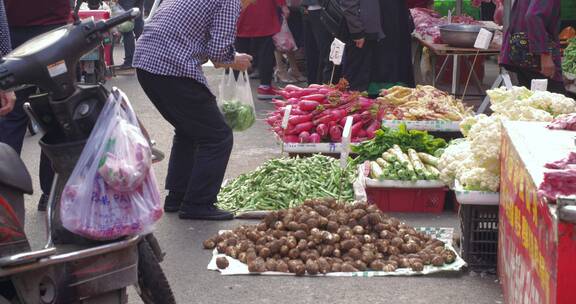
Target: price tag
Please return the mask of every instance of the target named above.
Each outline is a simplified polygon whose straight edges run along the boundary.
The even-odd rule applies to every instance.
[[[452,23],[452,10],[453,12],[452,8],[450,11],[449,9],[447,16],[447,20],[449,24]]]
[[[291,113],[292,105],[287,105],[285,109],[283,118],[281,126],[283,130],[287,128],[290,114]]]
[[[512,82],[509,74],[505,73],[503,73],[501,77],[502,77],[505,85],[507,89],[508,90],[512,90],[513,88]]]
[[[350,147],[350,143],[351,129],[353,121],[353,117],[352,116],[348,116],[343,130],[342,137],[342,144],[340,162],[342,168],[345,168],[347,165],[347,160],[349,152]]]
[[[531,82],[531,89],[533,92],[540,91],[547,91],[548,81],[548,79],[533,79]]]
[[[332,62],[336,65],[340,65],[341,64],[344,53],[345,46],[346,44],[338,39],[335,38],[331,45],[331,48],[329,58],[331,62]]]
[[[478,49],[482,49],[487,50],[489,47],[493,36],[492,32],[489,31],[483,28],[481,28],[478,34],[475,42],[474,47]]]

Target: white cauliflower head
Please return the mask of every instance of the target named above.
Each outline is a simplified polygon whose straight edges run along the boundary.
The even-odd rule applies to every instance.
[[[496,174],[499,174],[500,165],[499,161],[500,157],[500,147],[501,139],[502,119],[499,115],[487,116],[482,114],[477,116],[476,123],[471,126],[468,135],[468,139],[470,142],[470,151],[476,162],[480,166]]]
[[[536,91],[531,97],[527,99],[531,106],[538,109],[543,110],[549,113],[554,116],[562,114],[567,114],[576,112],[576,101],[561,94],[554,93],[546,91]]]
[[[475,168],[470,168],[462,172],[459,177],[459,181],[466,190],[479,191],[488,191],[497,192],[499,188],[500,176],[484,168],[474,167]]]

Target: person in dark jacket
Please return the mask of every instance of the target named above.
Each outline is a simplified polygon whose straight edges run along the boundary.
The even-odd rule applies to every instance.
[[[414,87],[414,77],[411,56],[411,36],[414,26],[405,0],[340,0],[342,5],[350,34],[350,40],[347,44],[343,66],[343,77],[349,81],[352,90],[366,91],[371,83],[380,84],[393,84],[400,83],[406,86]]]
[[[139,8],[141,13],[139,16],[134,19],[134,26],[133,30],[126,32],[122,33],[122,36],[124,48],[124,62],[120,65],[119,69],[131,69],[132,65],[133,57],[135,49],[135,41],[139,38],[142,33],[144,25],[144,21],[143,17],[144,11],[144,0],[119,0],[118,3],[124,10],[129,10],[133,8]]]
[[[0,0],[0,55],[3,56],[7,54],[11,51],[11,45],[6,14],[5,13],[4,3]],[[0,116],[4,116],[11,112],[14,106],[16,98],[14,92],[8,92],[0,91]]]
[[[305,43],[304,41],[308,84],[328,83],[330,80],[332,66],[329,60],[330,46],[334,38],[323,25],[320,16],[322,7],[319,0],[302,0],[301,4],[304,9],[304,29]]]

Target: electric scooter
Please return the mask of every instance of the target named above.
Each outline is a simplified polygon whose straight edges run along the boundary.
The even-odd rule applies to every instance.
[[[43,34],[25,43],[0,60],[0,90],[16,89],[24,85],[36,85],[43,93],[30,97],[30,101],[24,105],[26,111],[45,133],[40,140],[41,148],[51,160],[56,173],[49,200],[47,214],[47,243],[43,249],[31,251],[24,229],[24,215],[23,194],[32,192],[31,180],[26,168],[16,153],[6,145],[0,144],[0,304],[12,303],[31,304],[73,303],[93,303],[118,304],[127,302],[126,287],[134,285],[145,303],[176,303],[167,280],[159,264],[164,256],[153,234],[127,237],[107,242],[102,242],[86,239],[67,231],[62,225],[60,218],[60,199],[63,188],[75,165],[110,93],[101,85],[79,85],[76,81],[77,64],[80,57],[102,44],[103,36],[113,27],[139,15],[138,9],[133,9],[123,14],[105,21],[84,19]]]

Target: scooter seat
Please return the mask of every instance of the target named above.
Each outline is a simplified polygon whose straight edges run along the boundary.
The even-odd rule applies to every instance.
[[[4,143],[0,143],[0,184],[17,189],[24,193],[31,194],[33,193],[32,182],[30,175],[26,167],[16,152],[11,147]]]

